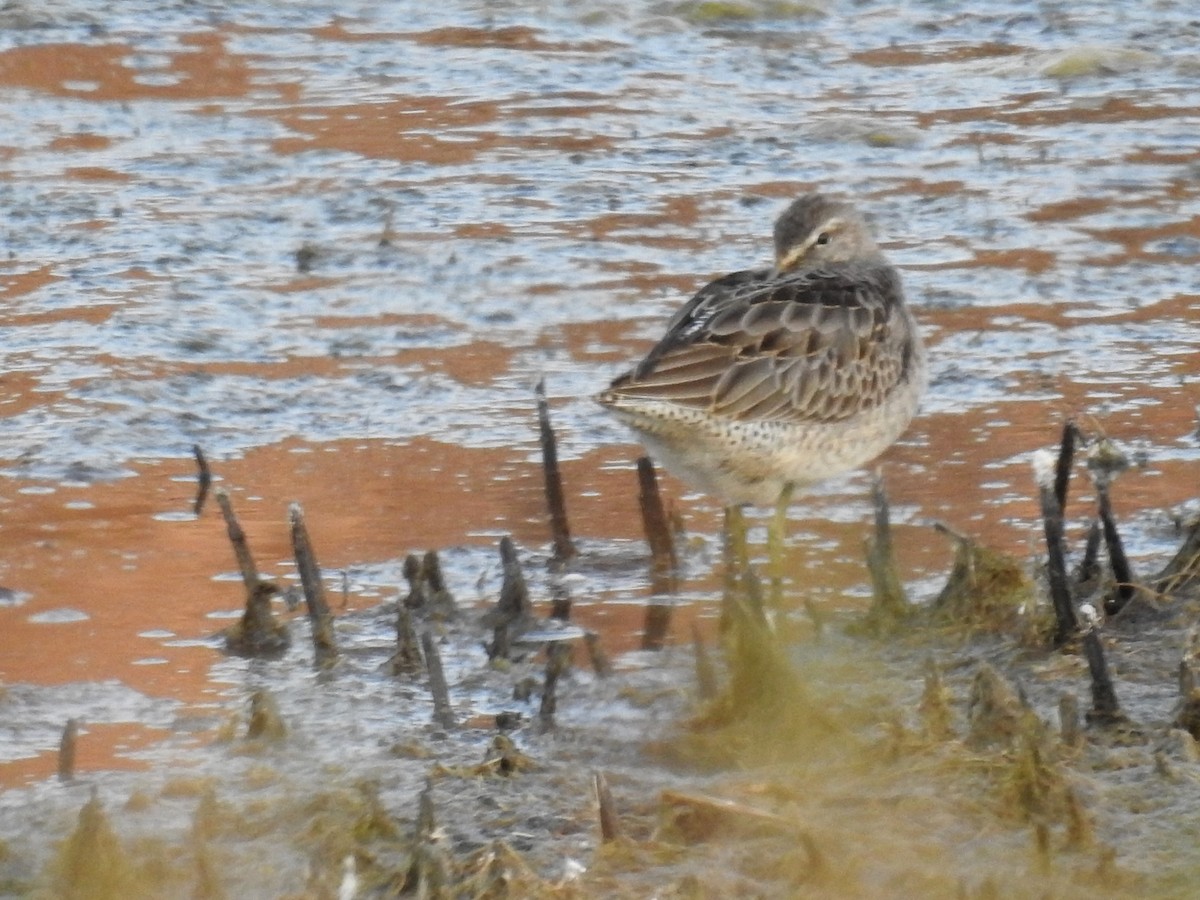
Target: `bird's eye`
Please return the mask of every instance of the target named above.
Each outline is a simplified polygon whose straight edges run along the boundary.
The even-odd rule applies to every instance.
[[[815,242],[816,245],[827,245],[830,241],[830,234],[827,232],[821,232],[818,236]]]

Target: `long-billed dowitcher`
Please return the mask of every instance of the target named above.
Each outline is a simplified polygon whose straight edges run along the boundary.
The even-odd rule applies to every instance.
[[[899,276],[877,247],[863,218],[851,204],[812,193],[795,200],[774,223],[775,266],[727,274],[702,288],[670,319],[665,334],[636,367],[616,379],[596,400],[636,431],[649,450],[668,470],[732,505],[779,505],[780,516],[794,491],[867,463],[893,443],[911,422],[927,380],[927,366],[918,327],[906,306]]]

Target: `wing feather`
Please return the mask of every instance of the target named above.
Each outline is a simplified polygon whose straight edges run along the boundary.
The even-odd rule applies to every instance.
[[[708,284],[675,314],[663,338],[633,371],[617,379],[609,390],[620,397],[666,400],[734,419],[826,422],[841,421],[880,404],[907,378],[915,331],[903,304],[901,283],[894,269],[882,262],[842,264],[775,277],[769,269],[738,272]]]

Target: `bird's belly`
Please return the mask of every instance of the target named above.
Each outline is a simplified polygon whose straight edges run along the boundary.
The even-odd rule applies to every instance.
[[[730,504],[774,505],[787,482],[801,489],[858,467],[879,455],[899,437],[915,414],[920,388],[894,395],[887,404],[840,422],[804,423],[768,420],[732,421],[704,411],[659,401],[624,402],[613,411],[637,432],[653,456],[669,470],[697,488],[715,494]]]

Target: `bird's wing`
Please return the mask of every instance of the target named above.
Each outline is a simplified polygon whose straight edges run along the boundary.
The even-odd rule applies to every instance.
[[[738,294],[760,288],[772,279],[772,269],[741,270],[726,275],[707,284],[676,312],[667,324],[663,337],[634,370],[632,377],[636,380],[651,372],[664,354],[679,346],[690,343],[714,313],[722,309]]]
[[[672,319],[665,336],[633,371],[615,380],[609,392],[621,397],[663,400],[733,418],[803,422],[836,422],[877,406],[907,377],[915,340],[911,321],[904,308],[900,280],[894,269],[884,264],[853,264],[812,270],[774,278],[767,272],[740,272],[712,282],[695,295]]]

